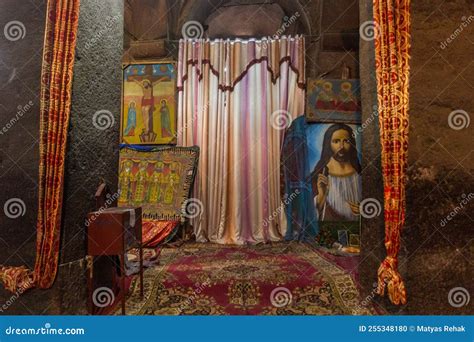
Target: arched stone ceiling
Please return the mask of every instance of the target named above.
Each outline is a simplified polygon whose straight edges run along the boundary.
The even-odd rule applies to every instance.
[[[298,19],[295,25],[297,32],[310,35],[315,34],[318,28],[312,30],[311,23],[316,22],[309,17],[308,8],[304,8],[298,0],[126,0],[125,5],[125,32],[128,40],[154,40],[166,38],[177,39],[182,37],[181,31],[184,24],[188,21],[194,20],[199,22],[205,26],[208,19],[224,8],[231,6],[240,7],[242,11],[245,11],[245,5],[264,6],[269,7],[280,7],[284,13],[288,18],[297,13]],[[262,15],[252,24],[257,25],[257,32],[262,31],[258,29],[260,22],[269,20]]]
[[[173,34],[177,37],[181,37],[181,27],[188,21],[194,20],[200,22],[201,24],[206,23],[208,17],[218,10],[218,9],[226,6],[247,5],[270,5],[274,4],[279,5],[286,15],[286,16],[290,17],[296,13],[299,14],[298,20],[302,23],[302,33],[310,35],[314,33],[311,27],[311,21],[308,15],[307,10],[303,8],[299,1],[295,0],[223,0],[182,0],[179,11],[179,18]]]
[[[224,38],[236,36],[242,38],[272,36],[281,30],[282,19],[286,15],[282,8],[276,4],[265,4],[263,5],[227,6],[220,7],[207,18],[205,23],[206,31],[206,37],[213,38]],[[285,29],[285,34],[291,34],[295,25],[290,25],[288,29]]]

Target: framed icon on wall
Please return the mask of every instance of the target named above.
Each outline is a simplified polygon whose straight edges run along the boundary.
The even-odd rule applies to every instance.
[[[122,97],[121,136],[121,142],[130,145],[176,144],[176,113],[177,109],[176,86],[176,62],[143,62],[136,64],[128,64],[123,66]]]
[[[356,79],[308,79],[307,84],[306,111],[306,119],[308,123],[318,122],[329,123],[334,123],[361,124],[360,80]]]

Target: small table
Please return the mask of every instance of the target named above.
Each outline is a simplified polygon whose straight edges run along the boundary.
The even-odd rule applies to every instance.
[[[87,217],[88,227],[88,256],[119,256],[120,262],[121,284],[123,293],[122,302],[122,314],[125,315],[125,303],[126,299],[125,292],[125,253],[131,248],[139,248],[139,259],[140,295],[143,299],[143,252],[142,229],[142,211],[141,207],[115,207],[89,213]],[[89,309],[91,314],[93,307],[93,261],[90,267],[88,286],[89,288]]]

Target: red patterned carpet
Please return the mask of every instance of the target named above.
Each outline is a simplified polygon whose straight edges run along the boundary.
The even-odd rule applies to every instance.
[[[134,278],[127,301],[127,314],[132,315],[311,315],[377,314],[375,308],[361,305],[361,299],[356,285],[350,271],[344,268],[307,245],[296,243],[282,243],[270,245],[246,246],[228,246],[194,243],[185,245],[177,249],[162,249],[161,264],[145,271],[145,298],[140,301],[138,281]]]

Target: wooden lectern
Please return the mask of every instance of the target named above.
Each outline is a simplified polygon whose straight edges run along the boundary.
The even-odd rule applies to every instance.
[[[140,284],[140,294],[143,298],[143,262],[142,219],[142,211],[141,207],[117,207],[105,209],[102,208],[94,212],[89,213],[87,217],[88,227],[88,250],[87,254],[90,256],[119,256],[120,262],[120,267],[121,287],[123,292],[122,301],[122,314],[125,315],[125,302],[126,298],[125,291],[125,255],[130,248],[138,248],[139,252],[140,272],[139,270]],[[93,306],[93,261],[90,270],[88,285],[89,289],[89,309],[92,314]]]

